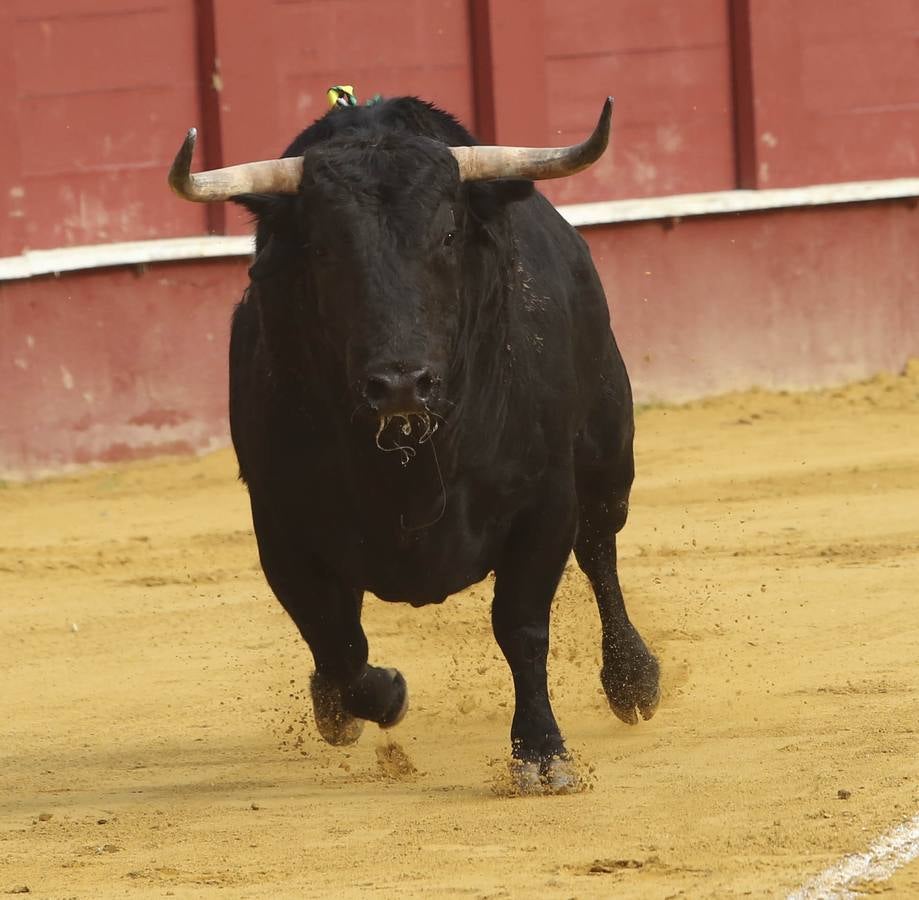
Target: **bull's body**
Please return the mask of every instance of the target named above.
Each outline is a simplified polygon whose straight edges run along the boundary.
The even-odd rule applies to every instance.
[[[405,683],[396,671],[369,666],[360,613],[363,592],[416,605],[436,603],[495,572],[494,630],[513,672],[517,702],[511,736],[514,758],[547,774],[566,751],[549,704],[545,672],[550,603],[572,547],[597,594],[603,631],[603,684],[613,710],[627,722],[652,715],[658,696],[657,664],[626,616],[616,573],[615,534],[625,522],[633,469],[633,416],[628,376],[609,327],[606,298],[584,242],[544,198],[518,182],[459,185],[441,147],[475,143],[450,116],[405,97],[366,108],[333,111],[302,134],[284,155],[316,157],[298,197],[245,196],[239,199],[258,215],[257,258],[250,287],[234,316],[230,356],[231,426],[242,477],[248,485],[262,565],[270,585],[310,646],[316,663],[313,696],[320,731],[334,744],[354,739],[361,719],[393,725],[405,710]],[[412,415],[427,412],[428,429]],[[409,411],[405,396],[421,397]]]

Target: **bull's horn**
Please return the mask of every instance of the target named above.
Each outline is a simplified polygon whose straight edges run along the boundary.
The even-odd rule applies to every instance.
[[[196,129],[192,128],[188,133],[170,169],[168,180],[173,191],[184,199],[199,202],[222,201],[243,193],[297,193],[302,175],[303,157],[286,158],[253,162],[194,174],[189,173],[197,135]]]
[[[505,178],[541,180],[567,176],[587,168],[603,155],[608,143],[613,101],[608,96],[593,134],[581,144],[558,148],[521,148],[497,146],[473,146],[448,148],[458,163],[461,180],[472,181]],[[243,193],[297,193],[302,176],[303,157],[295,157],[259,161],[193,174],[189,173],[197,134],[193,127],[188,133],[170,169],[168,180],[173,191],[184,199],[200,202],[222,201]]]
[[[582,143],[568,147],[552,148],[529,148],[494,146],[453,147],[449,149],[458,163],[461,181],[475,181],[500,178],[514,178],[536,180],[552,179],[571,175],[586,168],[598,160],[607,147],[609,136],[613,99],[609,96],[605,102],[597,125],[591,136]]]

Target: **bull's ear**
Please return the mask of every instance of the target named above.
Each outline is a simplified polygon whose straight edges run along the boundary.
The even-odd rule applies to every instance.
[[[294,233],[290,230],[296,228],[296,198],[292,195],[247,193],[234,196],[231,200],[247,209],[257,221],[260,227],[260,232],[264,230],[271,234]]]
[[[280,268],[280,256],[277,239],[271,235],[258,252],[248,271],[249,276],[252,281],[257,281],[272,275]]]
[[[470,207],[477,218],[482,221],[489,221],[502,211],[507,204],[527,199],[534,194],[534,184],[531,180],[509,179],[503,179],[485,182],[467,182],[467,188]]]
[[[293,196],[273,194],[241,194],[230,199],[246,208],[253,216],[257,223],[256,234],[256,257],[249,271],[250,278],[255,281],[272,275],[287,265],[292,257],[290,253],[285,251],[297,244],[296,200]]]

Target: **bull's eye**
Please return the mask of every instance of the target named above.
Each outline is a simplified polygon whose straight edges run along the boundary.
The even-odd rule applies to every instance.
[[[443,241],[443,247],[450,247],[454,242],[456,235],[456,231],[450,231],[445,234]]]

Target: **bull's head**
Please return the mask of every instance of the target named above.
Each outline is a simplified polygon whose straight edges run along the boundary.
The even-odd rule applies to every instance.
[[[497,311],[484,309],[486,288],[501,282],[501,219],[506,203],[530,195],[533,180],[563,177],[586,168],[599,158],[607,146],[612,104],[608,98],[594,133],[584,143],[564,148],[538,149],[480,146],[451,147],[408,130],[341,129],[328,138],[309,145],[302,156],[256,162],[198,174],[189,173],[196,134],[191,129],[170,170],[169,184],[181,198],[202,202],[235,199],[258,216],[258,256],[252,269],[269,343],[296,357],[298,341],[320,343],[336,359],[353,404],[380,422],[380,431],[391,418],[400,418],[410,431],[410,416],[420,416],[429,430],[450,408],[449,386],[457,367],[463,367],[461,337],[471,331],[498,327]]]

